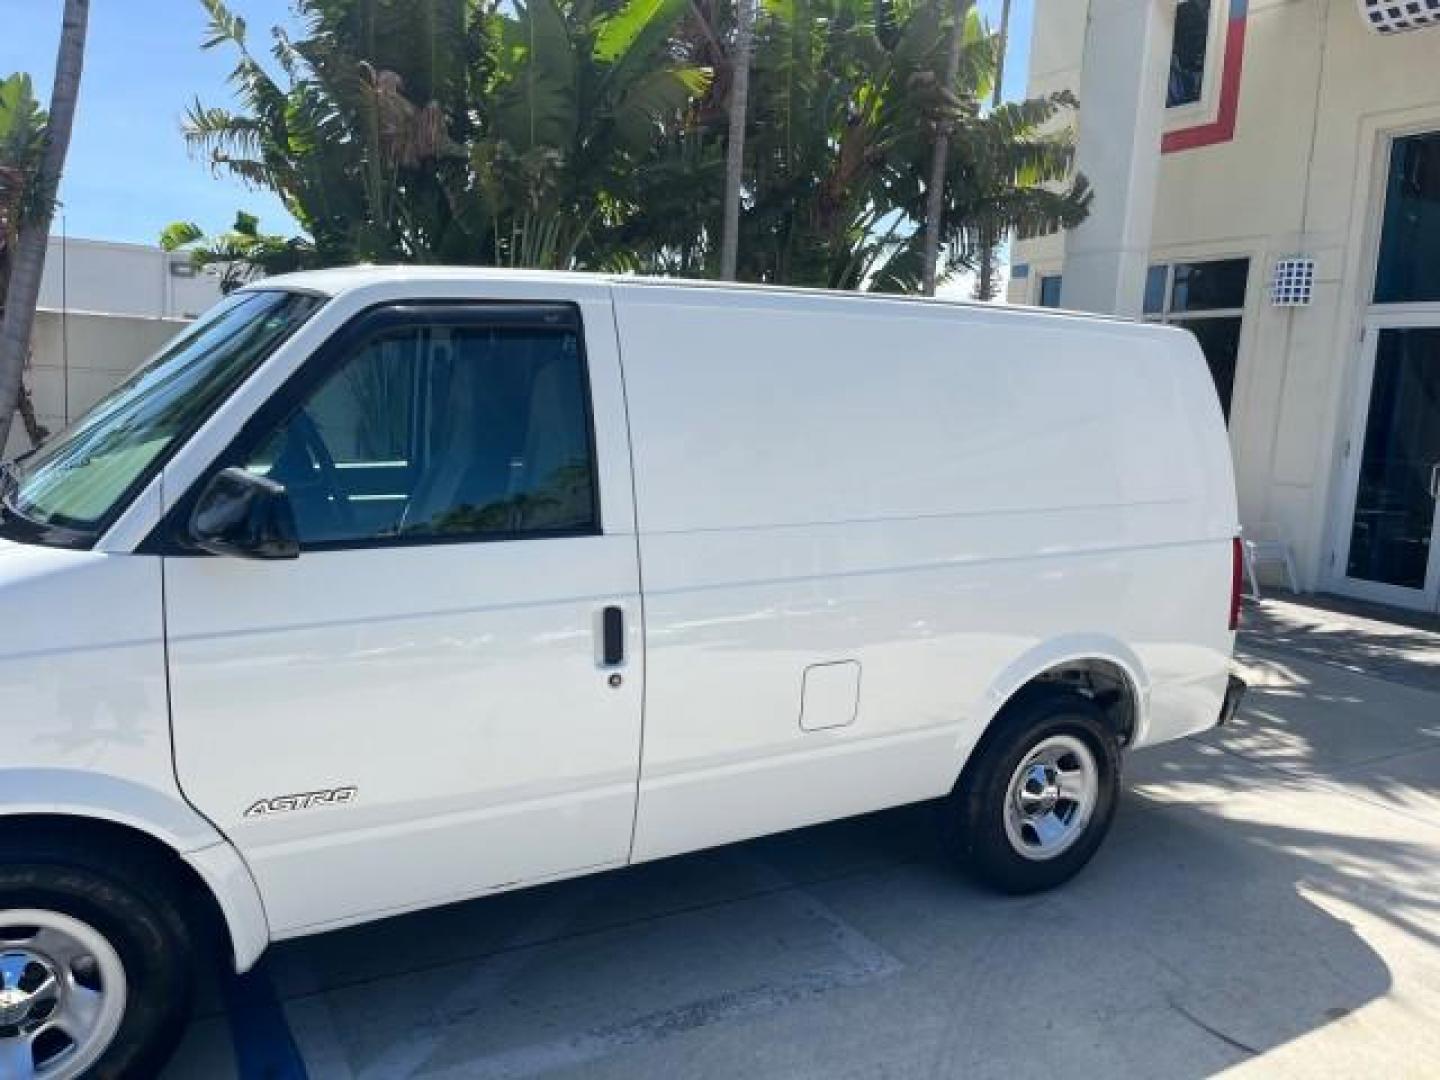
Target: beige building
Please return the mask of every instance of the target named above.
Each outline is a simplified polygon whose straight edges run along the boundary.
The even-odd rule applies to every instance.
[[[1178,0],[1036,0],[1030,92],[1069,88],[1081,96],[1079,162],[1097,188],[1096,214],[1074,234],[1018,242],[1012,255],[1011,301],[1116,311],[1186,326],[1202,343],[1228,414],[1238,474],[1242,523],[1253,533],[1276,530],[1295,554],[1301,586],[1429,611],[1440,610],[1440,552],[1436,508],[1440,490],[1440,0]]]

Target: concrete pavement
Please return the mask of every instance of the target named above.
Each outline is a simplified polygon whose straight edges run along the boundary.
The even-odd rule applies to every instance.
[[[1367,674],[1367,648],[1440,656],[1440,636],[1406,629],[1404,643],[1364,644],[1365,628],[1349,625],[1349,649],[1311,649],[1315,621],[1343,618],[1272,602],[1253,615],[1240,660],[1254,690],[1233,728],[1129,758],[1126,797],[1109,843],[1077,882],[1046,897],[998,898],[978,890],[949,868],[932,841],[927,808],[915,807],[277,946],[266,959],[261,980],[274,988],[274,1006],[242,1004],[241,1034],[259,1031],[242,1071],[261,1076],[288,1032],[309,1076],[330,1078],[671,1077],[1204,1077],[1232,1069],[1239,1075],[1440,1077],[1440,688],[1388,659]],[[229,1023],[218,1000],[196,1022],[166,1080],[237,1076]]]

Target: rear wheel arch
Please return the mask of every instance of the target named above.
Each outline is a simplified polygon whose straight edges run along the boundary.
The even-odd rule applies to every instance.
[[[1018,703],[1040,693],[1072,693],[1092,701],[1104,715],[1120,746],[1126,748],[1144,741],[1148,681],[1138,657],[1121,642],[1105,638],[1085,639],[1077,638],[1047,644],[1029,652],[1007,667],[993,682],[979,711],[984,720],[975,750],[996,727],[997,721]]]

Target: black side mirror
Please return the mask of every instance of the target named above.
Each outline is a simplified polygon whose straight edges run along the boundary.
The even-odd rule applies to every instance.
[[[255,559],[292,559],[298,557],[300,548],[293,510],[284,486],[272,480],[239,468],[228,468],[214,476],[202,493],[190,518],[189,539],[196,547],[213,554]]]

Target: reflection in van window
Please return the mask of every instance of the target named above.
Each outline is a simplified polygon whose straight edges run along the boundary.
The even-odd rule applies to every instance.
[[[341,363],[252,457],[247,466],[282,483],[290,495],[302,544],[339,544],[394,539],[521,537],[592,531],[598,526],[583,360],[575,332],[528,328],[412,328],[370,341]]]
[[[17,469],[17,484],[7,503],[8,510],[39,526],[56,526],[92,536],[124,506],[131,492],[146,480],[169,452],[320,307],[323,301],[313,296],[276,290],[237,291],[185,331],[63,433],[29,456]]]

